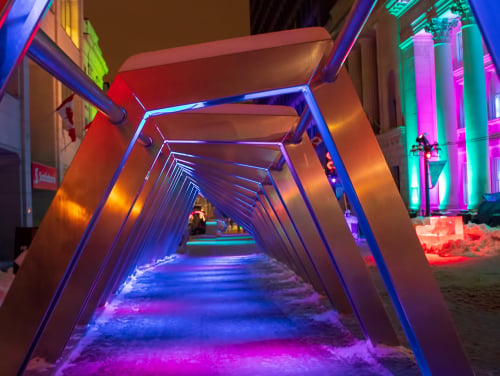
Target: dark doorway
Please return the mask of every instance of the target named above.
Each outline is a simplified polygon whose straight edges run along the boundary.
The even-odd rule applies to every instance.
[[[16,227],[20,225],[21,220],[20,215],[21,200],[20,177],[20,158],[16,153],[0,148],[0,240],[0,261],[12,261],[14,256],[14,243]]]

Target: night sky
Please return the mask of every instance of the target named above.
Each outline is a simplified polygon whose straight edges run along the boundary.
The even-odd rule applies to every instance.
[[[249,0],[119,0],[84,0],[84,17],[90,20],[99,38],[99,44],[110,71],[106,79],[111,83],[123,61],[132,55],[139,53],[198,43],[247,35],[250,33],[249,10]]]

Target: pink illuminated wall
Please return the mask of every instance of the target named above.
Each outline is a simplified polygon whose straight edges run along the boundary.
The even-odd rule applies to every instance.
[[[434,73],[434,43],[431,35],[423,32],[422,35],[417,35],[413,38],[414,48],[415,73],[418,129],[419,134],[427,133],[427,137],[430,142],[436,142],[437,138],[436,129],[436,96]],[[439,200],[438,188],[430,189],[430,202],[432,207],[438,206]],[[421,202],[425,204],[425,190],[421,188]],[[421,173],[420,186],[424,188],[424,175]],[[419,163],[423,164],[423,157]],[[424,171],[422,165],[420,171]]]

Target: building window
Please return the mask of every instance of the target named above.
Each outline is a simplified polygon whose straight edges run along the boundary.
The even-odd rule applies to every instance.
[[[494,105],[493,114],[493,119],[495,119],[500,118],[500,93],[495,93],[493,99],[494,97]]]
[[[488,120],[491,120],[500,118],[500,85],[497,77],[494,73],[490,75],[488,95]]]
[[[462,31],[458,31],[456,34],[456,58],[457,62],[461,62],[463,59],[463,48]]]
[[[492,186],[492,191],[493,193],[498,192],[500,192],[500,158],[493,158],[491,162],[492,174],[491,172],[492,183],[491,188]]]
[[[458,109],[457,107],[458,115],[458,128],[460,129],[465,127],[464,105],[463,92],[458,95]]]
[[[67,34],[71,39],[76,46],[79,47],[79,28],[78,15],[79,17],[78,8],[78,2],[73,0],[61,0],[61,9],[60,13],[61,17],[61,25]]]

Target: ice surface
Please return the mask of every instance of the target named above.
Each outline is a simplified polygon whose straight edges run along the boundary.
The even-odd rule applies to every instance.
[[[64,364],[60,365],[58,375],[262,375],[390,375],[403,363],[408,375],[418,375],[417,368],[411,356],[397,349],[379,353],[366,342],[358,340],[341,324],[336,313],[323,303],[325,299],[281,264],[263,255],[251,255],[243,257],[230,257],[191,258],[180,256],[136,276],[127,283],[128,287],[109,304],[92,325]]]
[[[351,334],[353,326],[331,309],[323,296],[316,294],[312,288],[279,262],[261,255],[187,259],[181,255],[165,260],[163,264],[137,270],[122,288],[121,293],[100,313],[78,343],[82,333],[73,334],[71,354],[58,362],[58,375],[294,375],[419,375],[408,349],[402,348],[371,348],[369,344]],[[445,243],[438,247],[426,248],[428,259],[477,376],[500,375],[500,271],[500,230],[482,225],[465,225],[464,240]],[[31,361],[27,375],[53,375],[56,368],[40,359]],[[14,274],[0,272],[0,301],[14,278]],[[389,308],[390,304],[375,266],[370,263],[370,270],[383,299]]]

